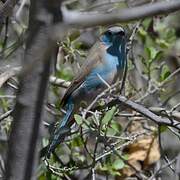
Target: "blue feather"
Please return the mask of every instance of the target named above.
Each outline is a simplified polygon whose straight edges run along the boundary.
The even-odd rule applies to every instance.
[[[67,109],[66,114],[62,120],[58,125],[58,126],[55,131],[54,134],[54,135],[48,149],[47,156],[48,157],[50,157],[51,152],[55,151],[54,150],[57,146],[59,144],[63,141],[66,135],[70,132],[70,128],[67,126],[69,121],[70,117],[72,114],[74,107],[74,105],[70,97],[67,104],[66,103],[66,107]]]
[[[75,79],[72,83],[70,87],[64,97],[63,101],[65,105],[66,110],[66,114],[61,122],[56,129],[53,136],[48,149],[47,156],[48,158],[53,151],[54,151],[58,144],[62,142],[67,134],[70,130],[70,128],[74,113],[78,110],[81,101],[85,101],[89,103],[101,92],[106,88],[106,86],[102,79],[111,85],[119,74],[119,73],[124,67],[126,60],[126,46],[125,33],[123,29],[119,27],[112,27],[102,35],[100,39],[100,43],[95,45],[92,49],[89,57],[87,62],[80,73]]]

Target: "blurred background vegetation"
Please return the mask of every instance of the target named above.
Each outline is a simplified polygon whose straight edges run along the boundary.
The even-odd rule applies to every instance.
[[[180,136],[178,131],[170,127],[157,125],[133,110],[129,108],[120,108],[115,105],[109,108],[103,106],[111,97],[107,96],[99,99],[96,104],[98,108],[87,113],[82,107],[75,117],[76,124],[72,128],[71,135],[66,138],[65,142],[59,145],[55,154],[48,160],[39,157],[39,166],[37,172],[38,180],[79,179],[115,179],[117,180],[134,178],[135,179],[153,179],[157,178],[165,180],[175,179],[176,160],[179,153],[180,145],[179,140]],[[178,12],[169,15],[157,16],[136,21],[130,23],[116,24],[125,28],[127,33],[127,38],[131,37],[128,54],[128,70],[123,95],[162,116],[168,117],[179,120],[180,100],[180,29],[179,20],[180,14]],[[0,176],[2,177],[4,172],[8,138],[11,129],[12,113],[15,104],[16,94],[19,84],[17,75],[20,69],[25,46],[24,45],[28,23],[29,2],[25,0],[25,4],[21,7],[23,0],[16,5],[12,17],[7,18],[2,30],[0,38]],[[47,145],[55,123],[61,120],[63,112],[60,108],[60,101],[69,83],[79,71],[92,45],[97,41],[99,36],[108,26],[104,27],[96,27],[78,30],[74,33],[69,34],[62,42],[57,42],[58,47],[52,61],[51,75],[50,80],[43,118],[43,124],[41,128],[41,143],[39,151]],[[70,8],[85,11],[89,11],[93,10],[105,12],[117,11],[122,8],[136,6],[145,2],[135,1],[120,1],[115,2],[91,1],[86,0],[76,3],[72,3]],[[64,83],[58,83],[61,79]]]

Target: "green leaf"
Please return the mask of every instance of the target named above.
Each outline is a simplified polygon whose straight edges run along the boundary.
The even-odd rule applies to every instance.
[[[73,32],[72,35],[71,33],[69,37],[70,41],[74,41],[76,39],[80,36],[80,32],[78,31]]]
[[[87,159],[86,158],[85,156],[80,154],[79,152],[75,152],[74,154],[73,152],[73,158],[75,161],[79,160],[77,161],[83,162]]]
[[[71,143],[72,147],[79,147],[83,146],[83,144],[82,140],[80,136],[78,136],[74,138]]]
[[[163,51],[158,51],[158,52],[155,57],[156,60],[158,60],[162,59],[163,55]]]
[[[160,131],[161,133],[165,132],[168,128],[166,125],[161,125],[160,127]]]
[[[152,18],[145,18],[147,19],[143,20],[143,26],[145,30],[146,28],[146,31],[149,27],[149,26],[153,20]]]
[[[114,176],[120,176],[121,175],[119,171],[118,171],[114,168],[113,168],[112,164],[108,165],[110,164],[105,164],[102,166],[100,166],[100,169],[101,171],[105,171]]]
[[[72,79],[73,77],[74,76],[71,68],[68,67],[61,70],[62,71],[57,71],[56,74],[56,76],[65,80],[69,80],[68,81]]]
[[[78,125],[82,125],[83,121],[83,119],[80,115],[76,114],[74,116],[75,120]]]
[[[125,164],[123,160],[119,159],[116,159],[113,163],[112,165],[114,169],[118,170],[123,168]]]
[[[148,34],[147,33],[141,26],[138,30],[139,35],[143,37],[144,37]]]
[[[109,173],[113,176],[121,176],[121,173],[117,171],[113,170],[109,170]]]
[[[108,166],[100,166],[100,170],[104,171],[108,171]]]
[[[162,71],[160,77],[160,81],[163,81],[171,74],[168,66],[166,65],[164,65],[162,69]]]
[[[176,40],[176,38],[175,29],[169,28],[171,29],[168,29],[166,36],[166,37],[168,41],[168,42],[172,42]]]
[[[117,132],[112,128],[108,127],[107,130],[107,135],[112,136],[116,134]]]
[[[154,47],[147,47],[146,50],[148,58],[148,59],[152,61],[153,60],[154,60],[158,52]]]
[[[107,111],[105,115],[102,120],[102,125],[108,124],[112,119],[113,118],[116,111],[116,107],[114,105],[111,110]]]
[[[170,45],[168,42],[163,39],[157,39],[156,41],[158,45],[159,43],[160,47],[164,48],[168,48]]]
[[[129,155],[127,154],[125,154],[121,157],[125,160],[128,160],[129,159]]]
[[[119,132],[121,132],[122,128],[122,126],[117,122],[112,122],[111,125],[110,125],[113,130],[118,133]]]

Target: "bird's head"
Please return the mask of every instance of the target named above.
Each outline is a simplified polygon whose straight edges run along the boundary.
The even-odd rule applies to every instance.
[[[112,46],[119,46],[121,43],[125,42],[125,31],[122,27],[116,26],[110,28],[101,35],[100,40],[102,43],[109,47]]]

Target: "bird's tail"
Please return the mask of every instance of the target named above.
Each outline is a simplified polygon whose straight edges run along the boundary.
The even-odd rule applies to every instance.
[[[72,102],[67,104],[67,109],[66,114],[62,120],[58,125],[55,130],[53,135],[50,141],[49,146],[47,152],[47,158],[50,158],[51,153],[54,152],[55,149],[58,145],[59,144],[63,141],[66,136],[70,131],[71,122],[70,124],[70,122],[72,118],[74,110],[74,105]]]

